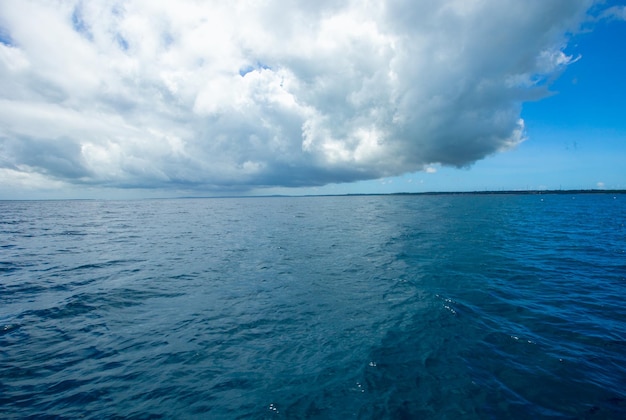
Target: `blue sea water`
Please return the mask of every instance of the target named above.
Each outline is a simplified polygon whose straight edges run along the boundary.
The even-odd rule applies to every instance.
[[[372,419],[387,418],[626,418],[626,196],[606,194],[478,195],[234,198],[118,201],[0,201],[0,418],[268,418]]]

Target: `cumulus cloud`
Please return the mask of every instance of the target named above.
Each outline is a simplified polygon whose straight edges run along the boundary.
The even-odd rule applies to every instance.
[[[592,0],[519,1],[515,0],[377,1],[331,1],[303,2],[276,0],[206,1],[34,0],[0,2],[0,175],[2,183],[55,182],[98,186],[164,188],[171,186],[215,190],[281,186],[311,186],[383,177],[432,168],[432,164],[464,166],[491,154],[513,147],[525,138],[520,104],[546,95],[547,81],[575,59],[563,53],[568,33],[576,30],[592,4]]]

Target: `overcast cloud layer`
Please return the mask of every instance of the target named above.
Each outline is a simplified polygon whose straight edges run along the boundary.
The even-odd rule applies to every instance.
[[[563,54],[568,32],[577,30],[593,1],[581,0],[315,1],[266,0],[262,1],[61,1],[9,0],[0,2],[0,183],[21,188],[73,184],[100,186],[232,190],[271,186],[308,186],[382,177],[425,169],[430,163],[464,166],[499,151],[509,149],[524,139],[521,103],[546,95],[546,82],[576,58]]]

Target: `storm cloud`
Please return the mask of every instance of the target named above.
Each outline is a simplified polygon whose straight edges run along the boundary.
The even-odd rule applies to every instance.
[[[522,103],[546,96],[550,80],[577,58],[564,53],[569,34],[578,30],[594,3],[590,0],[327,1],[303,2],[278,0],[256,1],[52,1],[23,0],[0,2],[0,183],[34,186],[47,182],[97,186],[161,188],[180,187],[214,190],[242,190],[267,186],[311,186],[384,177],[422,170],[433,164],[463,167],[497,152],[509,149],[524,141],[524,125],[520,117]]]

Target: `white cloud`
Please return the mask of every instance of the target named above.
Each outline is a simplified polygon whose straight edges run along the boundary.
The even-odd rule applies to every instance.
[[[79,0],[54,1],[16,0],[0,3],[0,165],[3,181],[16,186],[51,181],[70,184],[162,188],[246,189],[267,186],[310,186],[390,176],[417,170],[433,171],[431,164],[465,166],[488,155],[514,146],[525,139],[519,110],[523,101],[546,94],[545,80],[575,59],[563,53],[566,32],[576,30],[592,0],[529,1],[505,0],[420,2],[401,1],[235,2]]]
[[[604,11],[602,14],[602,17],[611,19],[626,20],[626,6],[612,6]]]

